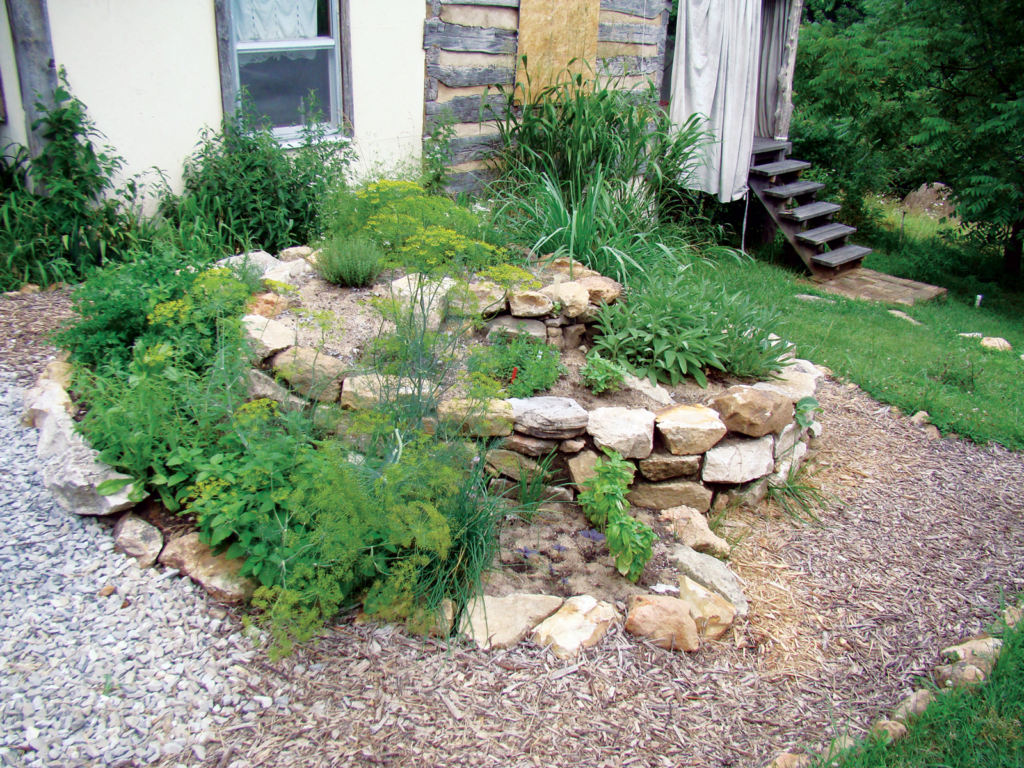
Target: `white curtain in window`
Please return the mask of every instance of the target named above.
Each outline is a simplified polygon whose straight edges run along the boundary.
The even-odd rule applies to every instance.
[[[681,0],[679,10],[670,115],[674,124],[682,125],[695,113],[705,117],[704,127],[712,136],[712,141],[704,148],[705,162],[694,174],[694,184],[701,190],[716,195],[723,203],[738,199],[746,192],[750,156],[756,123],[762,11],[762,0]]]
[[[236,32],[236,39],[241,42],[307,39],[317,37],[317,0],[232,0],[232,19]]]

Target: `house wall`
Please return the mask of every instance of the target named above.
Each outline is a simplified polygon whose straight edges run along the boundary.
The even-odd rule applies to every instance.
[[[27,132],[13,45],[7,13],[6,3],[0,2],[0,76],[2,76],[4,97],[8,122],[0,124],[0,149],[12,143],[27,145]]]
[[[52,42],[56,64],[66,67],[72,92],[85,103],[95,124],[125,162],[124,174],[129,176],[157,167],[166,172],[173,188],[179,190],[183,160],[193,151],[203,126],[218,127],[222,113],[213,3],[207,0],[48,0]]]
[[[423,28],[425,9],[424,0],[350,0],[350,19],[354,123],[357,150],[360,158],[357,173],[372,174],[395,168],[420,156],[423,127],[425,54],[423,48]]]

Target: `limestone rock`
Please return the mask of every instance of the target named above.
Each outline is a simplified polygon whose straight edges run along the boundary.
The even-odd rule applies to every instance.
[[[516,452],[500,449],[492,449],[487,452],[485,459],[488,468],[496,474],[504,475],[518,481],[536,476],[540,471],[539,465],[534,461]]]
[[[82,437],[77,433],[73,419],[62,409],[58,409],[51,412],[40,412],[35,419],[36,425],[39,433],[38,437],[36,454],[38,459],[47,459],[51,457],[60,455],[74,446],[88,447]]]
[[[657,404],[664,407],[672,405],[672,398],[668,391],[660,385],[652,385],[648,378],[641,378],[637,377],[632,374],[627,373],[624,377],[624,388],[639,392]]]
[[[621,295],[623,286],[613,279],[599,275],[579,279],[575,281],[589,292],[589,303],[594,305],[613,304]]]
[[[717,496],[715,500],[715,508],[718,510],[737,507],[753,510],[766,498],[769,485],[768,478],[762,478],[757,480],[730,488]]]
[[[675,562],[680,572],[694,581],[722,597],[736,608],[736,618],[741,619],[745,618],[748,612],[748,603],[736,576],[724,563],[709,555],[699,553],[684,545],[677,545],[669,553],[669,559]]]
[[[233,267],[238,266],[247,261],[251,265],[259,269],[262,274],[283,264],[283,263],[265,251],[259,250],[235,255],[221,260],[216,263],[216,266],[223,267]]]
[[[276,375],[288,382],[292,389],[305,397],[315,399],[321,402],[334,402],[338,400],[346,367],[343,363],[315,349],[303,347],[294,347],[274,355],[270,362]]]
[[[573,350],[579,347],[586,332],[586,326],[581,323],[564,327],[562,331],[563,347],[566,350]]]
[[[694,508],[701,512],[707,512],[710,508],[713,492],[699,483],[678,478],[666,481],[654,483],[638,481],[631,486],[626,498],[633,506],[658,510],[681,506],[686,506]]]
[[[591,450],[584,450],[567,460],[570,477],[575,485],[582,490],[585,483],[596,476],[596,463],[600,456],[595,452]]]
[[[775,434],[774,449],[774,457],[777,462],[783,459],[790,454],[796,445],[801,439],[803,431],[799,425],[792,421]]]
[[[599,318],[601,310],[600,306],[589,303],[587,307],[576,319],[579,323],[584,324],[594,323]]]
[[[457,398],[441,402],[438,406],[437,413],[442,421],[459,422],[461,434],[473,437],[487,437],[508,436],[512,434],[514,416],[511,406],[503,399],[494,398],[484,401]]]
[[[899,722],[904,723],[913,718],[923,714],[927,707],[934,699],[934,694],[929,690],[923,689],[915,692],[901,703],[894,711],[892,719]]]
[[[1016,606],[1008,606],[1003,610],[1002,617],[1005,624],[1010,628],[1016,627],[1020,622],[1024,621],[1024,608]]]
[[[38,386],[43,381],[50,381],[55,382],[66,390],[70,389],[72,382],[73,372],[74,368],[72,364],[64,360],[57,359],[50,361],[47,365],[34,386]]]
[[[506,293],[505,289],[490,281],[482,281],[465,285],[457,285],[449,290],[445,298],[446,311],[449,316],[466,317],[472,317],[476,316],[489,317],[504,311],[506,307]]]
[[[534,438],[516,433],[514,433],[506,439],[501,446],[507,449],[527,456],[536,457],[546,456],[559,448],[560,445],[558,441]]]
[[[951,688],[965,688],[977,686],[984,682],[987,676],[987,672],[975,664],[964,661],[953,664],[936,667],[933,671],[936,682],[940,687]]]
[[[21,420],[24,426],[39,428],[41,417],[47,414],[62,412],[70,416],[75,413],[76,408],[64,387],[56,381],[48,380],[40,380],[23,394],[23,401],[24,409]]]
[[[460,631],[470,636],[481,649],[488,650],[509,648],[519,643],[542,621],[557,611],[563,604],[562,598],[548,595],[512,594],[501,598],[486,596],[473,600],[467,607]]]
[[[570,439],[559,442],[558,446],[558,450],[563,453],[573,454],[582,451],[586,445],[586,441],[582,439]]]
[[[661,451],[656,451],[639,462],[639,467],[642,474],[646,479],[655,482],[680,477],[693,477],[700,472],[701,455],[675,455]]]
[[[401,379],[394,376],[375,374],[349,376],[344,379],[340,401],[341,407],[347,410],[370,410],[382,401],[389,401],[396,398],[412,395],[415,391],[414,382],[408,379]]]
[[[134,485],[129,484],[115,493],[101,496],[96,490],[99,485],[108,480],[131,479],[99,461],[99,452],[81,443],[72,446],[50,462],[43,471],[43,482],[61,507],[68,511],[84,516],[105,516],[131,508],[138,502],[128,499]]]
[[[261,361],[289,349],[295,344],[296,336],[295,331],[281,323],[258,314],[251,314],[243,317],[242,322],[247,336],[253,344],[254,356],[256,360]]]
[[[313,249],[308,246],[292,246],[281,251],[277,257],[280,262],[289,262],[301,259],[309,259],[313,254]]]
[[[123,553],[136,558],[141,568],[148,568],[155,564],[163,546],[163,536],[159,529],[131,513],[122,517],[115,526],[113,533],[116,550]]]
[[[691,616],[694,620],[699,634],[702,639],[719,640],[734,623],[737,613],[736,607],[719,595],[684,575],[679,578],[679,599],[688,605]]]
[[[543,647],[550,647],[551,652],[558,658],[565,659],[574,657],[581,649],[592,647],[601,641],[611,625],[620,621],[621,617],[612,605],[588,595],[578,595],[567,600],[559,610],[536,627],[532,637],[534,642]]]
[[[587,267],[580,262],[568,257],[559,257],[543,263],[544,270],[569,277],[570,279],[576,281],[593,276],[600,276],[600,273]]]
[[[393,281],[383,289],[383,296],[393,302],[389,310],[384,311],[386,316],[397,314],[404,317],[411,317],[416,324],[429,330],[437,330],[441,324],[443,310],[446,302],[445,298],[457,284],[455,280],[446,277],[439,280],[427,278],[420,274],[414,273]]]
[[[286,410],[303,410],[307,404],[305,400],[294,395],[268,375],[252,368],[247,374],[248,384],[247,394],[252,400],[264,398],[278,402]]]
[[[727,428],[713,409],[699,405],[673,405],[656,412],[656,425],[671,453],[677,455],[686,455],[703,454],[718,442],[727,433]]]
[[[543,342],[547,337],[547,329],[543,322],[536,320],[516,318],[508,315],[502,315],[490,322],[488,327],[487,340],[492,343],[498,336],[505,336],[514,337],[527,336]]]
[[[198,533],[191,533],[169,542],[159,557],[159,562],[169,568],[173,568],[202,586],[214,599],[226,603],[241,603],[250,598],[257,586],[255,580],[245,577],[240,577],[239,573],[244,563],[243,559],[229,559],[221,555],[214,555],[208,546],[200,542]]]
[[[819,385],[825,374],[819,368],[809,361],[796,358],[791,365],[786,366],[776,373],[777,379],[770,382],[760,382],[752,386],[758,390],[777,393],[787,397],[793,404],[806,397],[812,397],[816,395]]]
[[[589,414],[572,398],[549,397],[513,398],[508,401],[512,406],[514,414],[516,431],[535,437],[560,440],[575,437],[585,432],[589,421]]]
[[[560,351],[564,350],[564,343],[562,330],[558,327],[547,327],[546,332],[547,336],[546,343]]]
[[[794,415],[794,405],[788,398],[773,392],[767,392],[744,386],[735,386],[712,400],[711,407],[719,413],[721,419],[729,431],[757,438],[779,431],[792,422]]]
[[[923,324],[906,313],[900,310],[888,310],[888,313],[893,316],[908,322],[913,325],[921,326]]]
[[[521,290],[511,290],[508,294],[509,307],[511,315],[518,318],[533,318],[546,316],[552,312],[553,300],[539,291]]]
[[[884,719],[875,723],[869,732],[876,737],[885,737],[892,741],[899,740],[907,735],[908,730],[904,724],[897,721]]]
[[[688,604],[672,596],[654,595],[634,595],[629,598],[629,608],[624,629],[629,633],[646,639],[656,646],[669,650],[695,651],[699,649],[700,643],[696,625],[690,613]]]
[[[290,300],[286,297],[270,292],[253,295],[248,305],[248,311],[249,315],[255,315],[271,319],[276,317],[290,308],[291,304]]]
[[[540,292],[561,306],[561,315],[567,318],[576,318],[586,310],[589,302],[589,291],[577,282],[562,282],[543,287]]]
[[[773,446],[775,440],[769,435],[758,439],[735,438],[727,438],[706,453],[702,477],[705,482],[717,482],[738,484],[748,482],[764,476],[772,472],[775,466]]]
[[[811,768],[814,762],[813,756],[804,754],[786,753],[780,753],[766,768]]]
[[[262,279],[266,281],[270,281],[292,285],[297,284],[298,278],[312,270],[311,265],[306,261],[301,259],[292,261],[287,263],[283,263],[264,272]]]
[[[721,558],[727,558],[731,553],[731,546],[723,539],[714,534],[710,529],[707,520],[703,514],[695,509],[685,506],[679,506],[663,510],[660,516],[662,520],[668,523],[675,536],[684,544],[699,552],[705,552]]]
[[[980,343],[982,347],[998,351],[1012,351],[1012,346],[1006,339],[999,337],[983,337]]]
[[[625,458],[642,459],[650,455],[653,449],[655,415],[644,409],[633,409],[622,407],[605,407],[590,411],[587,432],[592,436],[597,447],[613,450]]]
[[[774,472],[768,476],[769,485],[776,487],[783,485],[799,471],[808,453],[808,446],[802,442],[797,442],[789,454],[777,460],[775,464]]]

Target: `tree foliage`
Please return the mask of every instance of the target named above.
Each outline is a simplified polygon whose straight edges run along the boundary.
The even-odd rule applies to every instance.
[[[1024,46],[1024,0],[989,0],[968,4],[947,0],[863,0],[847,3],[822,1],[809,3],[807,18],[816,22],[803,27],[797,73],[797,115],[792,133],[800,151],[823,166],[844,203],[856,202],[869,188],[878,191],[890,184],[905,190],[926,181],[947,183],[953,190],[957,214],[985,236],[1002,242],[1007,278],[1020,279],[1021,230],[1024,226]],[[863,20],[849,22],[863,13]]]

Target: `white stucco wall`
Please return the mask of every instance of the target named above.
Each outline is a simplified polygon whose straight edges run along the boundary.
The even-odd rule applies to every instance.
[[[66,67],[72,92],[85,103],[95,124],[125,162],[124,174],[135,175],[155,166],[166,172],[174,190],[179,191],[182,163],[195,147],[203,126],[219,127],[222,113],[214,8],[211,0],[47,0],[55,62]]]
[[[423,48],[423,30],[426,12],[423,0],[350,0],[350,16],[353,80],[353,120],[360,162],[356,173],[371,174],[402,165],[420,156],[423,128],[425,54]]]
[[[0,125],[0,148],[12,143],[27,144],[27,132],[13,47],[6,7],[6,3],[0,3],[0,76],[2,76],[4,97],[7,115],[7,122]]]

